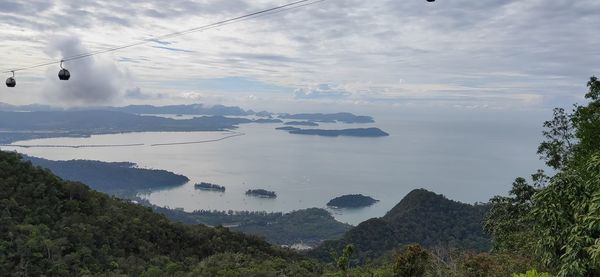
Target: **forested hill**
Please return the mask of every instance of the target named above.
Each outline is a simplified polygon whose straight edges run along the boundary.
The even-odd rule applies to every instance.
[[[79,160],[57,161],[28,156],[24,156],[24,159],[31,161],[34,165],[49,169],[55,174],[66,180],[82,182],[96,190],[114,195],[125,196],[134,196],[140,191],[156,189],[161,189],[183,185],[190,180],[185,176],[164,170],[137,168],[136,164],[128,162],[107,162],[88,160]]]
[[[123,274],[133,276],[152,273],[156,276],[174,276],[176,272],[195,272],[196,276],[206,276],[207,272],[228,267],[232,270],[233,265],[218,265],[225,261],[235,259],[235,265],[240,266],[252,259],[282,264],[278,272],[285,272],[299,258],[292,253],[273,247],[261,239],[233,232],[223,228],[211,228],[200,225],[193,226],[174,223],[146,208],[99,193],[80,183],[63,181],[51,173],[21,160],[17,153],[0,152],[0,232],[0,272],[17,276],[53,276],[112,275]],[[298,264],[295,272],[310,272],[314,266],[307,263],[305,268]],[[200,263],[207,258],[213,263]],[[218,255],[216,259],[208,257]],[[256,265],[253,270],[258,270]]]
[[[356,248],[358,258],[362,261],[378,257],[389,251],[411,243],[418,243],[427,247],[434,247],[439,246],[480,251],[489,250],[491,242],[482,227],[487,207],[482,205],[470,205],[450,200],[445,197],[423,189],[418,189],[409,193],[392,209],[383,218],[375,218],[365,221],[349,231],[339,240],[327,241],[309,254],[327,262],[331,259],[330,251],[334,250],[338,253],[348,244],[353,244]]]

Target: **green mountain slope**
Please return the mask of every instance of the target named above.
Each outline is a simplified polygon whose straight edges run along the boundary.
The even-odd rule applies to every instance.
[[[376,258],[389,251],[411,243],[418,243],[427,247],[444,246],[479,251],[488,250],[490,246],[490,240],[483,231],[482,224],[487,207],[480,205],[470,205],[450,200],[441,195],[422,189],[418,189],[409,193],[392,209],[383,218],[374,218],[363,222],[346,233],[342,239],[338,240],[326,241],[322,245],[311,251],[310,255],[325,261],[331,261],[331,250],[340,253],[345,245],[351,243],[355,245],[360,261]]]
[[[290,262],[301,259],[293,253],[273,247],[263,240],[254,237],[232,232],[224,228],[211,228],[199,225],[185,225],[171,222],[166,217],[153,213],[150,209],[126,202],[92,190],[80,183],[63,181],[48,171],[34,167],[28,162],[23,162],[16,153],[0,152],[0,272],[17,276],[73,276],[105,274],[109,275],[122,274],[136,276],[152,271],[160,276],[170,272],[190,272],[194,270],[210,270],[201,261],[215,254],[230,255],[244,255],[260,260],[274,260],[286,265],[295,264]],[[310,272],[310,264],[301,270]]]

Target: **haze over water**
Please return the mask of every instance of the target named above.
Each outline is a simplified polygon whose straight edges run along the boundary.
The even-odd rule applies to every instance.
[[[322,124],[319,128],[330,129],[376,126],[391,134],[382,138],[326,137],[295,135],[273,129],[283,124],[243,124],[237,131],[246,135],[208,143],[155,146],[150,144],[187,142],[212,140],[232,135],[227,132],[149,133],[135,133],[93,136],[89,138],[64,138],[44,139],[14,143],[36,145],[145,144],[140,146],[95,148],[32,148],[4,147],[3,150],[15,150],[25,154],[54,160],[87,159],[106,161],[128,161],[136,163],[141,167],[163,169],[188,176],[192,180],[188,184],[172,189],[157,191],[142,196],[154,204],[174,208],[183,208],[188,211],[200,209],[223,210],[285,211],[324,206],[332,198],[342,195],[360,193],[382,200],[377,204],[367,208],[352,210],[332,210],[334,216],[340,221],[356,224],[369,218],[382,216],[395,205],[412,189],[425,188],[462,202],[485,202],[494,195],[506,193],[515,177],[527,176],[542,166],[534,151],[541,138],[540,129],[541,121],[530,118],[504,120],[480,118],[459,118],[413,119],[387,115],[376,115],[376,124]],[[277,199],[261,199],[245,196],[244,191],[260,187],[278,193]],[[204,181],[226,186],[226,193],[194,190],[194,183]]]

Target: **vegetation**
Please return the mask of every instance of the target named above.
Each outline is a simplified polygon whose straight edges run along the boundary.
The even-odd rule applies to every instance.
[[[217,254],[236,253],[230,255],[251,255],[255,261],[263,261],[277,264],[279,272],[288,272],[291,276],[296,269],[301,273],[312,270],[310,263],[287,251],[273,247],[261,239],[233,232],[223,228],[211,228],[199,225],[185,225],[170,222],[166,217],[154,213],[149,209],[96,192],[77,182],[63,181],[46,170],[35,167],[28,162],[21,161],[16,153],[0,152],[0,239],[0,271],[15,276],[75,276],[104,274],[110,275],[153,276],[182,276],[189,272],[211,268],[207,258]]]
[[[251,189],[245,192],[247,193],[244,194],[251,196],[255,196],[265,198],[276,198],[277,196],[275,192],[262,189]]]
[[[350,195],[344,195],[333,199],[328,202],[327,206],[339,208],[358,208],[363,207],[370,206],[374,204],[379,201],[371,197],[360,194],[352,194]]]
[[[184,223],[191,224],[203,224],[215,226],[221,225],[226,226],[233,230],[249,234],[253,234],[264,238],[271,243],[278,245],[291,245],[301,243],[310,246],[316,246],[324,240],[341,238],[345,232],[349,230],[352,226],[337,221],[325,210],[317,208],[313,208],[286,213],[276,213],[241,211],[230,211],[226,212],[218,211],[200,211],[188,212],[153,206],[154,211],[165,215],[170,219]]]
[[[225,192],[226,188],[223,186],[218,185],[210,183],[202,182],[198,184],[193,185],[195,189],[208,190],[216,191]]]
[[[26,156],[25,159],[30,161],[34,165],[49,169],[55,174],[66,180],[82,182],[88,185],[93,189],[115,195],[131,197],[135,196],[139,191],[143,191],[180,186],[186,183],[190,180],[185,176],[163,170],[136,168],[136,164],[127,162],[106,162],[87,160],[54,161],[35,157]]]
[[[587,84],[589,90],[585,97],[589,103],[585,105],[576,105],[571,113],[559,108],[554,110],[554,118],[544,124],[544,140],[539,146],[538,153],[557,174],[548,177],[541,171],[533,175],[533,183],[529,184],[525,179],[519,178],[515,181],[509,197],[495,197],[492,201],[491,210],[486,222],[486,228],[493,237],[495,251],[504,251],[518,255],[531,256],[542,264],[532,263],[531,268],[545,269],[560,276],[600,276],[600,81],[593,76]]]
[[[448,200],[443,196],[421,189],[412,191],[383,217],[368,220],[349,230],[341,239],[327,241],[307,254],[326,263],[316,263],[286,250],[271,246],[259,238],[235,233],[221,227],[211,228],[199,225],[186,225],[173,223],[145,208],[98,193],[79,183],[63,181],[47,171],[20,160],[17,154],[0,151],[0,271],[16,276],[63,275],[204,276],[466,276],[600,276],[600,138],[600,81],[593,76],[588,83],[587,104],[575,106],[569,114],[563,109],[555,109],[553,119],[545,123],[544,140],[537,149],[539,154],[553,170],[554,175],[549,176],[541,170],[534,173],[530,181],[524,178],[516,178],[508,196],[496,196],[487,205],[470,205]],[[265,214],[269,219],[267,225],[277,221],[278,216]],[[185,220],[194,219],[186,214]],[[483,231],[484,227],[491,239]]]
[[[428,248],[442,246],[467,250],[485,251],[489,249],[491,245],[488,236],[484,233],[482,225],[487,206],[481,205],[469,205],[449,200],[443,196],[421,189],[410,192],[391,210],[383,218],[373,218],[361,223],[346,233],[341,240],[326,241],[308,254],[323,261],[332,262],[331,252],[339,252],[348,244],[354,244],[356,252],[356,262],[365,263],[409,244],[416,243]]]

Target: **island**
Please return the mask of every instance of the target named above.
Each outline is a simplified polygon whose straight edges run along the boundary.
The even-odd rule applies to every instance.
[[[312,135],[332,137],[342,136],[359,137],[380,137],[389,136],[389,134],[378,128],[373,127],[369,128],[364,128],[342,129],[338,130],[316,129],[304,129],[288,126],[284,127],[279,127],[275,129],[287,131],[291,134]]]
[[[371,116],[365,116],[355,115],[351,113],[345,112],[338,113],[329,114],[317,113],[312,113],[290,114],[285,113],[277,115],[279,118],[286,119],[303,120],[315,122],[325,122],[332,123],[336,122],[349,123],[373,123],[375,122]]]
[[[269,191],[262,189],[251,189],[245,192],[246,195],[259,197],[264,198],[276,198],[277,196],[275,192],[273,191]]]
[[[344,195],[333,199],[328,202],[327,206],[335,208],[358,208],[370,206],[374,204],[379,201],[371,197],[360,194],[352,194],[348,195]]]
[[[284,125],[293,126],[319,126],[319,124],[311,121],[292,121],[284,123]]]
[[[223,186],[218,185],[210,183],[205,182],[201,182],[194,185],[194,188],[197,189],[203,190],[214,191],[225,192],[225,187]]]

